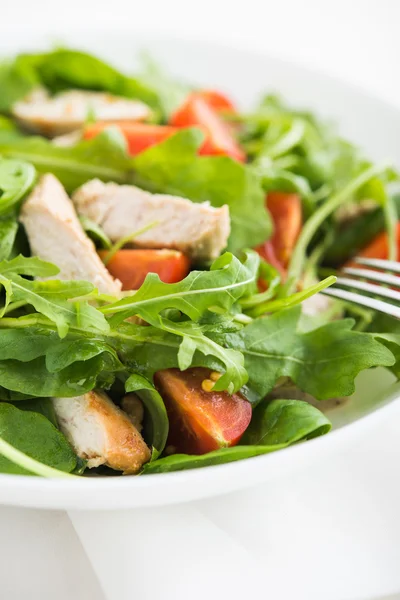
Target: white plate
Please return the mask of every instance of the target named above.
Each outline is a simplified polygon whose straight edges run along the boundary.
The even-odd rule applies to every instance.
[[[245,108],[254,103],[264,91],[279,92],[293,105],[310,109],[339,123],[341,133],[361,145],[368,155],[377,160],[390,158],[400,166],[400,112],[393,107],[357,89],[319,73],[255,53],[210,44],[119,34],[103,33],[95,34],[77,33],[64,36],[63,43],[92,51],[126,69],[133,69],[138,52],[147,49],[170,70],[172,74],[197,84],[224,90],[230,94]],[[31,477],[0,475],[0,503],[41,508],[87,509],[111,509],[163,505],[212,496],[236,490],[278,477],[287,477],[294,471],[352,444],[368,427],[376,427],[380,419],[396,409],[395,402],[400,396],[400,386],[394,382],[394,377],[380,368],[363,373],[357,380],[356,393],[352,401],[330,414],[335,430],[326,436],[271,454],[234,463],[182,472],[141,477],[82,479],[75,481],[48,480]],[[52,40],[41,35],[10,32],[0,40],[0,54],[11,54],[24,50],[45,49]]]

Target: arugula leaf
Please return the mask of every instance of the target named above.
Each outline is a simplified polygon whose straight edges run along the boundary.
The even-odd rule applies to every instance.
[[[57,275],[59,272],[59,268],[53,264],[36,257],[25,257],[20,255],[12,259],[0,262],[0,274],[7,276],[11,274],[19,275],[23,275],[35,277],[49,277]]]
[[[247,311],[250,316],[255,317],[262,315],[266,313],[271,313],[295,306],[301,303],[306,299],[311,297],[327,287],[335,283],[337,278],[334,276],[329,276],[323,280],[299,292],[297,292],[289,296],[283,298],[279,298],[261,303]]]
[[[90,295],[95,288],[91,283],[83,281],[36,280],[32,281],[20,276],[49,277],[56,275],[59,271],[58,267],[35,257],[26,258],[21,255],[9,261],[1,261],[0,266],[0,282],[7,290],[6,308],[11,299],[17,303],[24,303],[33,306],[37,312],[46,316],[56,324],[60,337],[65,337],[70,326],[81,326],[90,330],[105,332],[109,330],[109,326],[102,314],[85,300],[73,303],[72,300]]]
[[[300,389],[321,400],[334,397],[351,395],[354,391],[354,379],[359,372],[373,366],[391,366],[394,362],[393,354],[370,334],[352,331],[353,321],[349,319],[335,321],[306,333],[297,333],[297,326],[300,315],[300,306],[295,308],[279,312],[269,317],[263,317],[246,326],[239,332],[217,337],[217,341],[242,352],[245,360],[245,367],[249,376],[249,386],[261,399],[273,389],[277,380],[283,376],[290,377]]]
[[[58,178],[69,193],[92,178],[98,178],[104,181],[113,181],[119,183],[130,183],[131,160],[126,152],[126,143],[119,129],[111,127],[91,140],[78,142],[75,146],[67,147],[55,146],[52,142],[41,137],[28,137],[19,139],[11,138],[0,131],[0,153],[4,156],[20,160],[28,161],[36,168],[39,173],[52,173]]]
[[[167,439],[169,427],[168,417],[164,403],[161,396],[150,382],[139,374],[133,374],[126,380],[125,387],[126,392],[135,392],[142,401],[150,416],[151,422],[151,427],[150,436],[152,447],[152,454],[151,461],[156,460],[162,452],[165,446]]]
[[[323,435],[329,431],[331,427],[329,420],[316,408],[305,402],[294,400],[283,400],[280,399],[262,403],[254,411],[251,424],[237,447],[223,448],[203,455],[197,456],[178,454],[159,459],[144,466],[142,473],[147,474],[162,473],[222,464],[269,453],[284,448],[293,443],[303,440]]]
[[[202,132],[197,129],[185,129],[161,143],[146,150],[133,159],[134,177],[135,184],[150,191],[182,196],[196,202],[209,201],[215,208],[225,204],[229,206],[231,221],[231,233],[228,248],[235,253],[247,247],[252,247],[264,241],[270,236],[272,228],[271,221],[265,207],[264,195],[259,176],[250,168],[228,157],[201,157],[196,154],[203,138]]]
[[[0,261],[9,258],[13,248],[17,233],[18,229],[18,223],[15,217],[11,216],[0,219]]]
[[[4,215],[10,212],[30,190],[35,182],[36,178],[36,172],[33,166],[26,162],[20,160],[4,159],[0,158],[0,215]]]
[[[324,203],[320,207],[307,221],[303,227],[294,250],[291,256],[288,271],[288,281],[286,287],[288,294],[292,291],[301,277],[302,271],[306,257],[307,250],[310,243],[315,234],[327,218],[340,206],[347,201],[370,181],[386,171],[387,165],[369,166],[362,171],[359,175]]]
[[[34,412],[20,410],[10,404],[1,402],[0,407],[0,469],[1,473],[24,474],[47,474],[46,466],[69,473],[75,469],[77,462],[77,458],[65,437],[54,426],[49,420],[42,415]],[[32,464],[30,457],[39,463],[39,469],[35,470],[36,465]]]
[[[79,281],[60,281],[56,280],[42,281],[31,281],[9,272],[6,278],[0,274],[0,282],[11,286],[11,295],[8,300],[12,299],[16,302],[25,302],[31,305],[39,312],[55,322],[60,338],[65,337],[70,326],[77,324],[91,330],[95,330],[104,332],[108,331],[109,327],[106,321],[99,311],[86,302],[80,302],[73,304],[72,299],[89,294],[94,288],[91,283]]]
[[[177,309],[196,322],[207,310],[223,311],[228,312],[235,302],[243,296],[249,295],[256,291],[256,280],[259,263],[259,257],[254,251],[247,251],[243,263],[230,253],[226,253],[215,260],[208,271],[192,271],[183,281],[173,284],[164,284],[155,273],[148,274],[143,284],[136,293],[100,309],[105,314],[121,312],[124,319],[134,314],[140,315],[144,320],[156,326],[162,325],[160,313],[167,309]]]

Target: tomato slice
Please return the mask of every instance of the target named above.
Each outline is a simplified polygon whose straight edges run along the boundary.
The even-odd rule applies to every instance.
[[[261,257],[278,270],[283,280],[286,278],[286,268],[288,264],[302,227],[302,207],[300,197],[296,194],[278,191],[268,192],[266,199],[266,205],[271,215],[274,227],[273,234],[271,238],[256,248]],[[260,281],[260,288],[266,287]]]
[[[297,194],[277,191],[267,193],[266,204],[268,209],[272,217],[274,225],[274,230],[271,242],[277,258],[285,268],[288,265],[291,254],[294,248],[302,228],[302,206],[300,197]]]
[[[388,236],[387,232],[382,232],[377,236],[365,247],[357,254],[358,257],[369,258],[388,259],[389,253],[389,247]],[[400,256],[400,220],[397,224],[396,232],[397,244],[397,260]],[[355,262],[350,260],[344,266],[360,266]]]
[[[85,127],[83,135],[84,139],[91,139],[106,129],[107,127],[114,126],[118,127],[125,138],[127,142],[129,155],[135,156],[150,147],[155,145],[165,140],[169,137],[177,133],[178,128],[169,126],[132,122],[110,122],[98,121]]]
[[[219,448],[236,445],[250,423],[252,412],[251,404],[242,396],[238,393],[230,395],[226,392],[205,391],[203,387],[203,381],[212,385],[212,374],[209,369],[197,367],[182,371],[178,369],[168,369],[157,372],[154,379],[157,387],[165,402],[170,422],[170,430],[167,444],[173,446],[175,452],[182,452],[192,454],[203,454]]]
[[[200,90],[196,92],[199,96],[203,98],[214,110],[218,112],[235,113],[237,112],[236,108],[230,99],[225,95],[215,90],[210,90]]]
[[[201,155],[227,155],[239,161],[244,162],[246,158],[245,154],[235,139],[229,127],[218,114],[218,113],[202,96],[196,93],[192,93],[188,97],[184,104],[173,114],[170,120],[171,126],[180,127],[200,126],[206,134],[206,139],[200,151]]]
[[[174,283],[180,281],[189,273],[190,267],[190,261],[188,257],[182,253],[174,250],[132,249],[121,249],[116,253],[106,265],[108,270],[113,276],[121,281],[123,290],[127,290],[138,289],[143,283],[145,278],[148,273],[154,273],[158,274],[161,280],[166,283]],[[102,259],[107,256],[107,250],[100,250],[99,254]]]

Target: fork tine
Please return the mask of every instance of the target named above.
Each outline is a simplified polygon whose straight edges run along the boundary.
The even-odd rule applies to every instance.
[[[400,320],[400,307],[395,306],[384,301],[373,298],[352,292],[340,289],[327,288],[319,292],[325,295],[331,296],[342,300],[358,304],[392,316]]]
[[[368,266],[374,268],[391,271],[396,273],[400,273],[400,262],[382,259],[370,258],[357,257],[353,259],[356,263],[364,266]]]
[[[337,277],[336,283],[346,287],[349,287],[360,290],[379,296],[387,298],[400,302],[400,293],[399,291],[384,287],[381,285],[373,284],[355,279],[341,277]]]
[[[367,279],[388,285],[393,286],[400,288],[400,276],[392,275],[388,273],[382,273],[377,271],[373,271],[369,269],[356,268],[348,267],[344,268],[342,272],[351,275]]]

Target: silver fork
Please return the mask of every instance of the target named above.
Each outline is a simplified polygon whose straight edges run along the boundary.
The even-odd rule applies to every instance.
[[[352,277],[338,277],[335,287],[330,287],[323,290],[323,294],[373,309],[391,316],[400,319],[400,306],[384,301],[378,298],[385,298],[400,303],[400,276],[392,274],[395,273],[400,273],[400,262],[378,259],[355,258],[354,261],[363,267],[370,267],[368,268],[361,268],[349,267],[345,268],[340,272],[346,275],[350,275]],[[365,294],[349,291],[336,287],[336,285],[365,292]],[[378,283],[369,283],[364,279]],[[372,297],[368,294],[379,297]],[[385,286],[391,286],[391,289]]]

